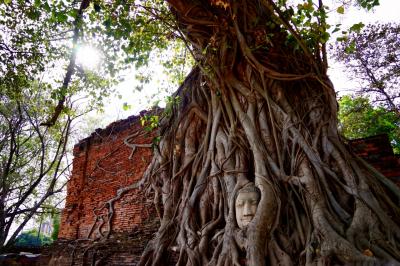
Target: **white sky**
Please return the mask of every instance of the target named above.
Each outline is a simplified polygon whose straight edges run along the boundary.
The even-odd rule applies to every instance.
[[[339,15],[333,11],[329,18],[331,24],[336,24],[340,23],[344,26],[343,29],[351,27],[353,24],[361,22],[365,24],[396,22],[400,22],[400,0],[380,0],[380,6],[373,9],[375,10],[369,12],[352,7],[351,9],[345,11],[345,15]],[[350,94],[357,85],[356,81],[349,80],[345,72],[346,70],[346,66],[331,59],[329,61],[329,68],[328,73],[335,87],[335,90],[341,94]],[[334,41],[336,37],[330,40]]]

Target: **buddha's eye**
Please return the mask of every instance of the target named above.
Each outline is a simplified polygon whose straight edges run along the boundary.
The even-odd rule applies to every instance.
[[[244,205],[244,202],[242,201],[238,201],[235,203],[237,204],[235,205],[240,207]]]

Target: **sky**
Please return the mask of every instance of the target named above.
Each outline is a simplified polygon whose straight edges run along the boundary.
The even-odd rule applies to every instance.
[[[393,22],[400,22],[400,0],[380,0],[380,5],[370,12],[360,9],[354,7],[348,10],[345,10],[345,15],[340,15],[333,13],[329,18],[329,22],[332,24],[336,24],[340,23],[344,26],[348,28],[357,23],[362,22],[365,24],[384,23]],[[336,91],[339,92],[339,95],[350,94],[353,89],[357,86],[357,83],[349,79],[346,74],[346,66],[331,59],[330,58],[328,74],[334,85]],[[333,37],[331,41],[336,40]],[[332,0],[332,2],[338,2],[333,0]]]
[[[106,113],[93,113],[89,115],[96,121],[96,127],[104,127],[108,124],[114,121],[125,118],[131,115],[137,115],[141,111],[149,108],[157,100],[162,100],[173,92],[173,88],[169,87],[165,84],[166,77],[161,67],[157,66],[157,62],[151,63],[151,70],[153,77],[156,77],[154,81],[146,85],[144,89],[138,92],[135,88],[139,83],[135,79],[136,70],[132,69],[126,73],[126,77],[125,81],[116,86],[117,93],[121,95],[121,99],[116,96],[106,99],[105,107]],[[369,12],[353,6],[345,9],[344,15],[340,15],[336,12],[336,8],[340,6],[340,0],[326,0],[325,3],[333,10],[329,13],[328,22],[331,24],[343,24],[342,29],[346,30],[354,24],[361,22],[365,24],[374,23],[400,22],[400,16],[398,10],[400,10],[400,0],[380,0],[380,6],[374,8],[374,10]],[[346,66],[330,59],[328,73],[339,95],[350,94],[351,90],[357,87],[357,83],[349,79],[346,75]],[[127,110],[123,110],[124,102],[132,107]],[[331,43],[338,37],[332,36]],[[91,132],[90,127],[86,131]]]

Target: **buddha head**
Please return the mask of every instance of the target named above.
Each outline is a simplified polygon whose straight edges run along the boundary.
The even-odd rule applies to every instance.
[[[241,229],[245,228],[252,220],[256,214],[257,208],[261,195],[260,191],[253,182],[250,182],[238,191],[235,201],[235,206],[236,220],[239,227]]]

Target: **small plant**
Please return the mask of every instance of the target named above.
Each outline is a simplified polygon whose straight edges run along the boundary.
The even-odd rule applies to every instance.
[[[141,125],[144,129],[145,131],[150,132],[157,128],[159,125],[159,116],[157,115],[150,115],[146,114],[140,118]]]
[[[166,99],[166,106],[164,112],[165,116],[170,117],[172,114],[173,108],[179,105],[181,101],[181,98],[178,96],[167,96]]]

